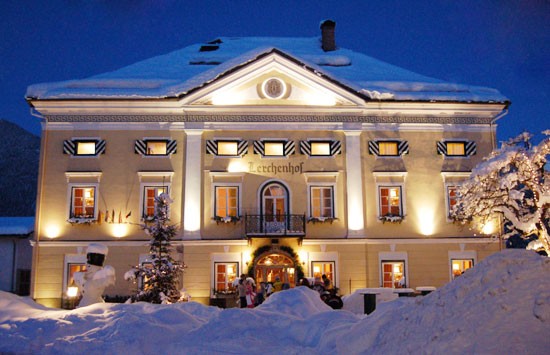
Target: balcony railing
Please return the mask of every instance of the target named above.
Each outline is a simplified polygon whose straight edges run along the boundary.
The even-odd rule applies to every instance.
[[[261,235],[274,236],[304,236],[305,232],[306,220],[305,215],[298,215],[291,214],[287,215],[245,215],[245,232],[247,236]]]

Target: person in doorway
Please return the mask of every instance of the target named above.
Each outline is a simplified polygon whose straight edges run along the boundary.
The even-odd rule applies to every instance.
[[[275,279],[275,282],[273,284],[273,292],[277,292],[282,290],[282,287],[283,285],[279,276],[278,275]]]
[[[324,274],[322,276],[323,285],[325,289],[327,291],[332,289],[333,287],[331,280]]]
[[[247,279],[245,282],[246,291],[245,295],[246,301],[246,307],[249,308],[254,308],[255,304],[255,294],[252,281]]]
[[[245,308],[247,307],[246,288],[245,284],[243,278],[239,279],[239,283],[237,288],[239,296],[240,302],[240,308]]]

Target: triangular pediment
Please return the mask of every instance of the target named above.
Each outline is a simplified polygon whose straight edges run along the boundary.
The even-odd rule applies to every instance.
[[[276,52],[272,52],[233,71],[229,70],[227,74],[222,76],[203,88],[182,99],[182,104],[192,106],[317,106],[343,106],[354,107],[362,104],[364,100],[341,85],[298,64],[299,63]]]

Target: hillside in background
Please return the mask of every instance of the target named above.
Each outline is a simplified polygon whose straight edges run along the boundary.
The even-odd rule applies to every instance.
[[[34,216],[35,212],[38,169],[40,142],[40,138],[34,135],[13,123],[0,119],[0,150],[2,153],[0,156],[0,217],[27,216]]]

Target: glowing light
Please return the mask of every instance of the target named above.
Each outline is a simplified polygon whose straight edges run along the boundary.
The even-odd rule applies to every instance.
[[[457,263],[453,263],[452,268],[455,272],[456,271],[460,269],[460,267]]]
[[[355,195],[355,196],[350,197],[350,205],[351,207],[349,211],[348,218],[348,225],[350,230],[363,230],[364,226],[362,211],[362,203],[359,197]]]
[[[426,236],[433,235],[435,228],[434,222],[435,212],[432,208],[424,206],[418,209],[418,216],[420,233]]]
[[[396,273],[400,273],[401,269],[400,271],[400,265],[396,264],[393,267],[393,272]]]
[[[126,236],[128,233],[128,225],[124,224],[113,224],[112,227],[112,235],[117,238],[121,238]]]
[[[51,239],[59,237],[61,233],[61,228],[57,225],[47,225],[45,229],[45,235],[46,237]]]
[[[69,298],[73,298],[77,296],[78,294],[78,287],[74,284],[74,280],[68,287],[66,293]]]
[[[490,235],[494,233],[496,230],[496,223],[493,221],[489,221],[483,225],[481,229],[481,232],[486,235]]]
[[[295,269],[293,268],[289,268],[288,271],[290,275],[293,275],[295,273]]]
[[[230,172],[247,172],[247,166],[240,160],[235,159],[230,162],[227,169],[229,173]]]
[[[228,265],[228,266],[227,270],[228,274],[234,274],[234,270],[232,265]]]
[[[308,257],[308,253],[305,251],[302,250],[298,252],[299,259],[304,266],[307,261]]]
[[[200,228],[200,213],[199,204],[194,201],[186,201],[186,203],[189,203],[189,208],[186,208],[186,213],[184,219],[184,229],[187,231],[198,231]]]
[[[250,252],[246,251],[248,252],[243,252],[243,262],[248,265],[250,262],[251,261]]]
[[[321,272],[321,270],[319,266],[314,266],[314,274],[317,274]]]

